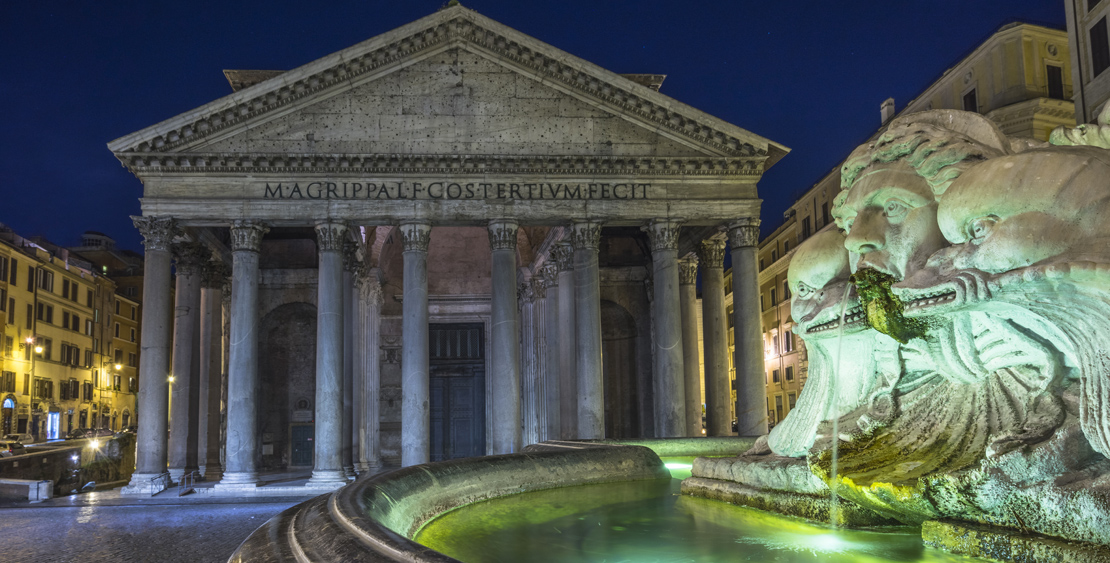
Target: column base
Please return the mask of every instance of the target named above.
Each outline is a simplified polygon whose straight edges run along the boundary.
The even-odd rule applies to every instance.
[[[346,466],[342,469],[344,474],[348,480],[354,480],[357,475],[354,466]]]
[[[214,487],[221,490],[252,489],[256,489],[259,485],[259,480],[257,472],[251,471],[249,472],[227,472],[223,474],[221,479]]]
[[[214,481],[220,481],[223,476],[223,471],[220,463],[210,464],[203,466],[201,466],[200,471],[203,476],[205,481],[213,482]]]
[[[170,475],[170,478],[173,483],[180,483],[183,477],[186,472],[184,468],[169,468],[168,471]]]
[[[305,484],[305,488],[322,489],[331,490],[346,485],[349,481],[343,470],[313,470],[311,479]]]
[[[165,474],[151,473],[139,473],[137,472],[132,474],[130,482],[119,491],[121,495],[137,496],[142,495],[147,496],[151,496],[169,487],[171,483],[165,478],[158,480],[155,479]]]

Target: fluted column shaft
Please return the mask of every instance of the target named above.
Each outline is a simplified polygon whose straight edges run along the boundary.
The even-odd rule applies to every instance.
[[[518,314],[520,329],[518,336],[520,343],[521,402],[522,432],[522,445],[532,444],[538,441],[540,411],[537,404],[539,396],[536,359],[537,336],[535,328],[536,298],[531,284],[525,283],[518,287],[518,299],[519,305]]]
[[[173,338],[172,376],[173,380],[170,385],[170,431],[168,439],[168,465],[172,480],[176,482],[187,472],[198,469],[197,449],[199,425],[199,361],[194,362],[199,342],[196,338],[199,325],[201,289],[201,268],[211,255],[206,247],[197,243],[182,243],[175,247],[176,270],[175,315]]]
[[[546,285],[541,271],[530,280],[530,287],[532,295],[532,317],[529,326],[524,329],[533,337],[533,343],[529,351],[532,356],[530,363],[532,371],[532,377],[534,393],[531,403],[535,413],[535,431],[534,442],[540,442],[550,438],[547,430],[548,410],[546,379],[547,362],[546,305]]]
[[[136,469],[128,485],[122,490],[122,494],[149,494],[150,479],[166,471],[167,464],[168,376],[170,365],[170,334],[172,318],[170,251],[176,228],[173,218],[140,217],[133,216],[134,224],[144,237],[144,305],[142,309],[142,330],[140,364],[140,372],[143,376],[138,395]]]
[[[698,340],[696,285],[698,263],[697,258],[691,256],[679,261],[679,294],[680,300],[684,382],[684,389],[686,424],[686,436],[691,437],[702,436],[701,405],[701,375]]]
[[[596,222],[577,222],[572,225],[571,235],[574,251],[575,309],[577,354],[578,437],[584,439],[603,438],[605,433],[604,420],[604,388],[601,351],[600,289],[598,255],[601,224]]]
[[[705,373],[704,377],[706,398],[706,436],[725,436],[732,435],[731,423],[733,410],[728,367],[728,347],[727,324],[723,275],[723,261],[725,250],[725,240],[706,240],[699,245],[698,252],[703,274],[702,280],[703,308],[703,332]]]
[[[344,341],[343,310],[343,241],[346,235],[346,226],[340,223],[318,223],[315,228],[318,248],[318,278],[316,362],[315,447],[314,466],[312,476],[307,485],[324,487],[338,486],[347,483],[342,464],[343,374],[343,345]]]
[[[645,229],[649,236],[652,250],[653,285],[654,298],[652,304],[652,312],[654,319],[655,393],[655,423],[656,437],[681,437],[686,435],[685,402],[685,377],[683,357],[679,291],[678,253],[679,222],[667,220],[653,220]]]
[[[736,414],[738,421],[738,432],[740,436],[759,436],[767,433],[767,406],[760,321],[758,304],[759,300],[757,258],[759,219],[747,219],[735,222],[729,226],[732,267],[734,315],[736,384],[737,391]]]
[[[569,242],[559,242],[551,252],[558,265],[557,285],[558,289],[557,303],[558,329],[558,353],[561,359],[559,366],[560,420],[560,430],[559,435],[561,439],[572,439],[578,437],[578,397],[576,315],[574,260],[573,248]]]
[[[360,390],[355,391],[361,394],[361,423],[358,427],[359,452],[358,471],[363,472],[372,472],[382,467],[379,436],[380,352],[380,334],[382,297],[380,283],[375,271],[361,271],[359,277],[360,306],[363,319],[362,330],[359,334],[359,342],[358,346],[361,350],[361,363],[359,367],[362,376]]]
[[[429,329],[427,274],[427,257],[430,240],[431,225],[427,223],[405,223],[400,228],[403,240],[402,365],[402,466],[409,466],[428,462],[430,458]]]
[[[200,442],[198,454],[201,471],[206,481],[218,481],[222,476],[223,471],[220,459],[220,411],[223,369],[222,349],[223,311],[223,286],[229,271],[222,262],[209,262],[202,272],[200,344],[200,389],[199,430]]]
[[[222,488],[258,486],[257,461],[259,455],[258,408],[258,358],[259,254],[262,238],[269,228],[257,221],[238,221],[230,228],[233,256],[230,314],[230,335],[227,400],[227,431],[224,475],[217,486]]]
[[[490,366],[492,398],[492,454],[514,453],[521,449],[521,373],[520,324],[517,312],[517,262],[516,258],[517,224],[510,220],[497,220],[489,222],[488,231],[491,249],[492,272],[491,319],[491,362]]]

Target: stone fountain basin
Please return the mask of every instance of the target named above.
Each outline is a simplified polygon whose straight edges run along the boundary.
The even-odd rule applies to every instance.
[[[450,562],[456,560],[410,540],[424,524],[442,514],[473,503],[520,493],[580,485],[672,478],[659,456],[735,455],[751,446],[752,438],[683,438],[624,442],[607,440],[568,442],[547,442],[527,447],[523,453],[452,460],[409,467],[357,481],[330,494],[317,497],[281,512],[250,535],[230,558],[231,562],[271,563],[333,561],[361,561]]]

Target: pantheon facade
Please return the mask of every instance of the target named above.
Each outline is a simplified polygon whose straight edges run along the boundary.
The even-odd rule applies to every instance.
[[[549,439],[701,436],[703,400],[708,435],[728,435],[735,415],[742,435],[759,435],[767,430],[755,262],[759,209],[756,182],[789,149],[658,93],[661,76],[615,74],[457,5],[290,71],[226,71],[234,93],[110,143],[109,148],[143,184],[142,215],[134,217],[146,249],[137,469],[125,492],[143,492],[167,470],[174,480],[195,469],[229,492],[257,486],[262,470],[312,467],[309,487],[329,489],[384,466],[519,451],[526,444]],[[699,349],[695,285],[701,271],[703,349]],[[734,284],[724,288],[722,263],[730,251]],[[737,373],[735,405],[730,399],[730,362]],[[726,318],[725,291],[734,293],[734,315]],[[736,341],[735,358],[727,357],[730,337]]]

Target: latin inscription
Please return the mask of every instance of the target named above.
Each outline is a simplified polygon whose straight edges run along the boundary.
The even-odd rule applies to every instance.
[[[263,198],[268,199],[338,199],[423,200],[511,199],[518,200],[609,200],[646,199],[650,184],[642,183],[477,183],[433,182],[429,183],[409,182],[285,182],[265,184]]]

